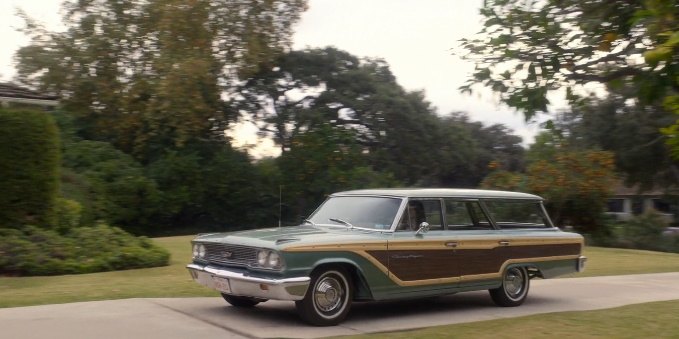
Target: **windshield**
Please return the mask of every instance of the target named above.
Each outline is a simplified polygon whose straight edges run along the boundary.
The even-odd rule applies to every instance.
[[[314,224],[336,225],[349,226],[341,221],[343,221],[355,227],[384,230],[390,229],[401,203],[401,199],[381,197],[363,197],[354,196],[350,197],[332,197],[325,201],[322,206],[308,219]]]

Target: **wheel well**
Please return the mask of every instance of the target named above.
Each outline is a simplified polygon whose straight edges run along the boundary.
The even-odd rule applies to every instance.
[[[530,279],[538,277],[539,278],[543,278],[542,272],[536,266],[532,265],[525,265],[524,267],[526,268],[528,275]]]
[[[320,270],[325,270],[337,267],[344,269],[349,275],[350,282],[354,289],[354,300],[372,300],[372,294],[369,288],[365,278],[359,269],[355,265],[348,263],[336,262],[338,263],[327,263],[321,264],[317,266],[313,269],[313,273]]]
[[[525,269],[528,275],[529,279],[538,278],[544,278],[542,273],[538,267],[536,265],[532,264],[512,264],[505,268],[505,271],[511,267],[520,267]]]

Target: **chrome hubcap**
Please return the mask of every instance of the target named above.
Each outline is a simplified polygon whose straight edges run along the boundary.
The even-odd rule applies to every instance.
[[[507,271],[504,280],[504,288],[508,296],[515,298],[519,298],[524,291],[525,285],[525,277],[521,269],[517,268],[512,268]]]
[[[321,312],[330,313],[341,308],[344,295],[344,290],[340,281],[333,277],[325,276],[316,285],[314,292],[314,300],[316,305]]]

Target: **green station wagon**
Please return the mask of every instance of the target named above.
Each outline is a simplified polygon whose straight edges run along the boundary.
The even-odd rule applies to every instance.
[[[199,235],[193,241],[193,262],[187,266],[194,281],[220,292],[227,302],[236,307],[250,307],[270,299],[295,301],[300,316],[310,324],[322,326],[336,325],[346,317],[353,301],[382,300],[442,295],[475,290],[489,290],[491,299],[499,306],[519,306],[526,300],[531,278],[549,278],[583,270],[586,259],[582,254],[583,238],[577,234],[564,232],[553,226],[543,206],[543,198],[530,194],[500,191],[453,189],[373,189],[333,193],[302,225],[296,226]]]

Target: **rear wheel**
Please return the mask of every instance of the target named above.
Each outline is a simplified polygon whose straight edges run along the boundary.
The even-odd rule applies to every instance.
[[[521,305],[527,297],[530,283],[530,279],[525,267],[515,267],[507,268],[503,275],[502,285],[498,288],[489,290],[492,299],[496,305],[506,307],[512,307]]]
[[[347,273],[344,269],[336,267],[318,270],[312,273],[311,278],[311,284],[303,300],[296,301],[296,306],[302,319],[313,325],[320,326],[330,326],[339,324],[348,314],[353,296],[353,289]]]
[[[261,299],[249,297],[231,295],[223,293],[221,295],[227,302],[233,306],[246,308],[253,307],[261,302],[267,301],[265,299]]]

